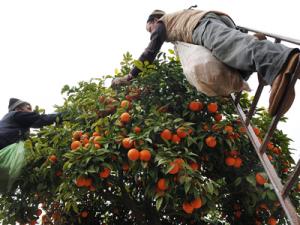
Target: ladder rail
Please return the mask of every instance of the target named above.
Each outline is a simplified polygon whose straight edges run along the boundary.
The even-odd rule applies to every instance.
[[[293,186],[297,181],[300,174],[300,159],[298,162],[293,173],[290,176],[284,186],[281,182],[281,180],[272,164],[271,163],[265,151],[267,147],[267,144],[272,136],[280,120],[283,109],[283,102],[285,102],[290,93],[294,87],[297,80],[300,73],[300,60],[299,58],[295,71],[292,75],[287,87],[287,93],[283,97],[282,101],[280,102],[277,114],[273,117],[263,141],[261,143],[255,133],[251,124],[251,120],[255,112],[256,107],[263,90],[264,86],[263,82],[260,82],[255,94],[254,100],[252,101],[249,112],[246,115],[239,102],[241,96],[241,92],[235,94],[231,94],[232,101],[241,120],[246,129],[249,138],[267,174],[282,207],[289,221],[293,225],[300,225],[300,218],[288,195],[291,190]],[[264,35],[275,39],[274,42],[279,44],[282,40],[293,44],[300,45],[300,40],[298,40],[286,37],[249,28],[238,26],[238,29],[246,33],[251,32],[264,34]]]

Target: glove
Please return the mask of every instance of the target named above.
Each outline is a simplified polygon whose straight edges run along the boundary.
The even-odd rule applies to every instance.
[[[134,77],[130,74],[127,75],[123,77],[118,77],[113,79],[111,85],[112,88],[117,88],[119,86],[128,85],[132,82],[129,81]]]

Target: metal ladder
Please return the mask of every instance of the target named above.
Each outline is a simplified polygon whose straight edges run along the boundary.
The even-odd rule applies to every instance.
[[[283,109],[282,103],[281,105],[278,110],[278,113],[273,117],[263,141],[260,143],[259,139],[255,134],[253,128],[251,124],[251,120],[255,112],[256,107],[265,85],[263,82],[259,82],[259,84],[249,110],[246,114],[239,103],[241,92],[235,94],[231,94],[231,97],[237,112],[243,124],[246,128],[248,136],[267,174],[269,179],[273,186],[276,194],[283,209],[291,225],[300,225],[300,218],[298,214],[289,197],[289,193],[294,185],[297,181],[300,174],[300,159],[298,162],[293,173],[289,177],[286,183],[282,184],[280,179],[277,174],[275,169],[267,156],[266,152],[267,144],[272,136],[275,130],[281,116],[280,115]],[[249,28],[239,26],[238,29],[243,32],[247,33],[250,32],[257,33],[261,33],[268,37],[274,38],[274,43],[279,43],[282,41],[298,45],[300,46],[300,40],[298,40],[282,36],[264,32],[256,30]],[[291,78],[287,87],[289,91],[293,88],[297,80],[297,74],[300,74],[300,60],[299,60],[296,67],[295,71]],[[289,93],[287,93],[283,98],[282,102],[286,100]]]

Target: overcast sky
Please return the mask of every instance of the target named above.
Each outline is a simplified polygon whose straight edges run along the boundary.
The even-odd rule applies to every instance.
[[[53,105],[63,103],[63,98],[60,94],[61,89],[65,84],[74,85],[79,81],[114,73],[114,69],[118,68],[123,54],[128,51],[137,59],[149,42],[149,35],[145,29],[145,21],[150,12],[158,8],[170,13],[197,4],[199,9],[206,10],[217,10],[225,12],[233,18],[236,24],[294,38],[300,40],[299,17],[299,6],[295,7],[298,0],[272,1],[253,0],[249,1],[239,0],[211,0],[203,1],[177,0],[121,1],[111,0],[107,1],[97,0],[0,0],[0,70],[1,81],[0,110],[0,118],[7,112],[8,101],[10,97],[14,97],[31,102],[33,106],[38,105],[49,113],[53,112]],[[300,100],[297,95],[294,107],[286,114],[290,118],[288,123],[280,126],[295,142],[292,147],[297,148],[296,157],[300,157],[300,139],[298,133],[300,107]],[[265,97],[259,104],[268,106],[268,89],[264,93]],[[248,81],[254,90],[257,86],[255,75]],[[173,46],[167,44],[162,48],[165,50]],[[295,89],[300,89],[298,84]]]

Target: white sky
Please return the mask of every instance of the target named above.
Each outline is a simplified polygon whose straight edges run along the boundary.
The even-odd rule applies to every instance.
[[[137,59],[149,42],[149,35],[145,29],[145,22],[150,12],[158,8],[170,13],[197,4],[199,9],[206,10],[218,10],[228,13],[234,20],[236,24],[290,37],[300,40],[299,17],[299,8],[296,0],[286,0],[283,5],[278,3],[284,1],[253,0],[249,1],[239,0],[193,0],[142,0],[136,1],[94,0],[0,0],[0,74],[1,78],[0,101],[0,118],[7,112],[8,101],[10,97],[16,97],[46,109],[48,113],[54,112],[53,105],[63,103],[63,99],[60,93],[61,89],[65,84],[74,85],[79,81],[114,73],[114,69],[118,68],[123,55],[127,50]],[[297,133],[298,129],[300,108],[300,100],[297,95],[295,103],[287,115],[290,119],[288,123],[280,127],[295,141],[291,146],[299,150],[295,153],[296,158],[300,157],[300,139]],[[257,87],[256,79],[254,75],[249,81],[253,90]],[[266,97],[259,104],[268,106],[268,89],[264,93]],[[171,45],[165,44],[162,50],[171,49]],[[300,89],[298,84],[295,89]]]

